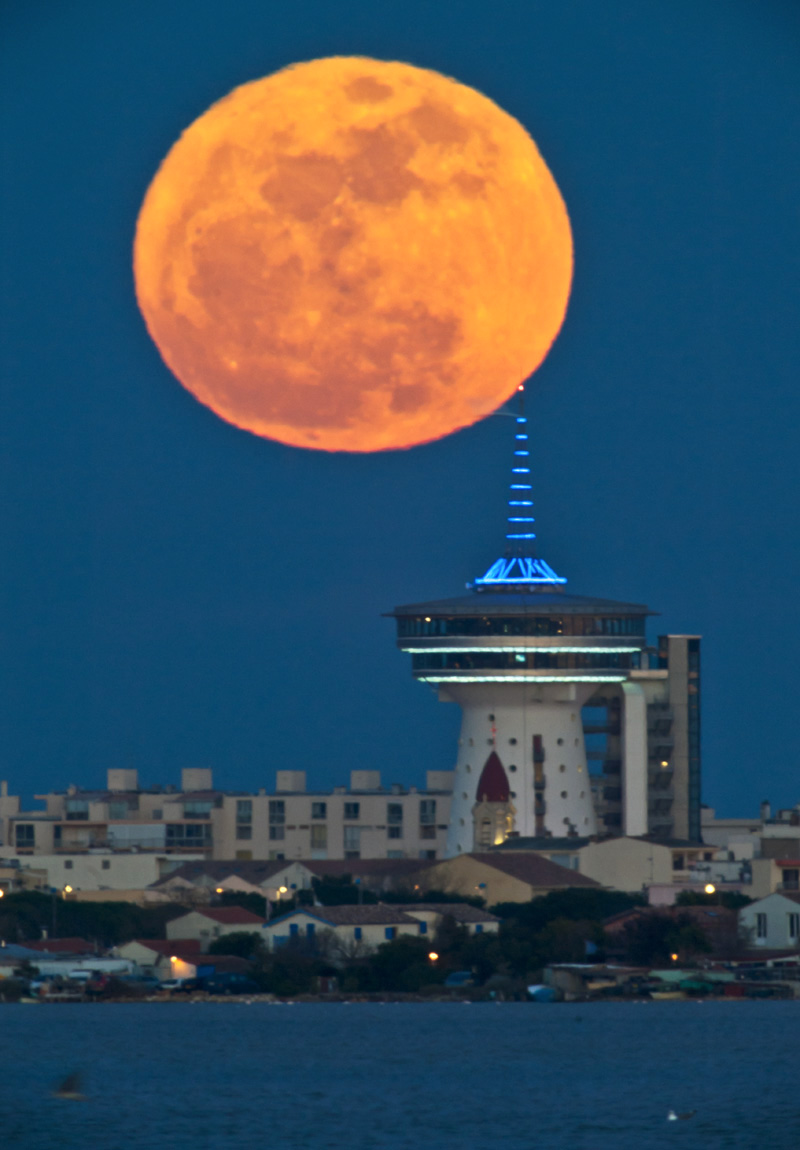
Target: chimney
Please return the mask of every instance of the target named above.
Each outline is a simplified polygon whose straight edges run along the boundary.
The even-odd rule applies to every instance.
[[[771,806],[769,800],[763,800],[760,805],[760,817],[762,821],[766,821],[770,819],[771,815]]]

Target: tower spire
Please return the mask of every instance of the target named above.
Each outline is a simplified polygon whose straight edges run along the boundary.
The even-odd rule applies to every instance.
[[[495,561],[483,575],[473,581],[472,587],[477,590],[489,587],[519,588],[546,585],[554,586],[566,584],[567,579],[558,575],[546,561],[531,554],[535,540],[530,460],[530,442],[524,404],[524,384],[518,387],[519,414],[514,417],[514,440],[506,526],[506,554]]]

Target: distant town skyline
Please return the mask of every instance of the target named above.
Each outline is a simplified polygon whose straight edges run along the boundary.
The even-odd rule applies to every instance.
[[[65,785],[101,786],[108,767],[137,767],[142,783],[179,777],[180,768],[210,766],[223,789],[270,787],[277,769],[304,769],[313,788],[344,783],[351,769],[380,769],[384,781],[421,785],[426,771],[452,769],[460,715],[411,678],[385,614],[399,605],[455,596],[502,553],[510,420],[496,417],[428,446],[370,456],[308,452],[257,439],[222,423],[175,385],[143,328],[134,298],[130,252],[137,210],[155,167],[185,126],[233,87],[296,61],[334,54],[363,54],[431,67],[485,93],[528,127],[563,191],[575,237],[575,280],[566,322],[551,354],[528,388],[533,498],[542,553],[575,593],[649,605],[648,640],[667,634],[702,634],[703,800],[724,814],[753,813],[762,798],[784,808],[800,800],[793,702],[800,674],[792,642],[800,624],[797,427],[800,423],[796,189],[800,180],[800,13],[792,4],[586,2],[376,6],[355,0],[334,6],[310,0],[288,9],[242,0],[223,16],[211,0],[114,8],[89,0],[62,9],[10,1],[0,17],[3,62],[2,289],[4,308],[0,642],[0,773],[15,794]]]

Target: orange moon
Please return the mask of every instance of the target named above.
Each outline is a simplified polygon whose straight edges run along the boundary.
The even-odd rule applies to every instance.
[[[236,89],[193,122],[169,151],[147,191],[137,223],[134,251],[135,292],[148,329],[170,371],[197,399],[238,428],[292,445],[331,451],[368,452],[419,445],[469,425],[495,410],[544,359],[565,316],[572,275],[572,241],[568,215],[557,186],[530,136],[520,123],[479,92],[434,72],[401,63],[345,56],[302,63]]]

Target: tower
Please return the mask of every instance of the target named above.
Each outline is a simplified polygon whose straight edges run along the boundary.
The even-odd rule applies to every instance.
[[[446,854],[450,856],[495,845],[508,837],[582,837],[599,833],[675,835],[678,822],[693,830],[693,818],[670,817],[672,811],[695,806],[699,820],[699,743],[684,804],[675,798],[671,765],[675,738],[670,734],[676,715],[665,657],[646,647],[645,626],[648,606],[570,594],[564,589],[567,581],[533,551],[534,523],[527,420],[523,413],[515,417],[514,453],[508,503],[507,551],[459,597],[395,607],[398,647],[411,655],[414,678],[437,686],[440,701],[460,704],[462,715]],[[594,724],[584,721],[583,709],[591,702]]]

